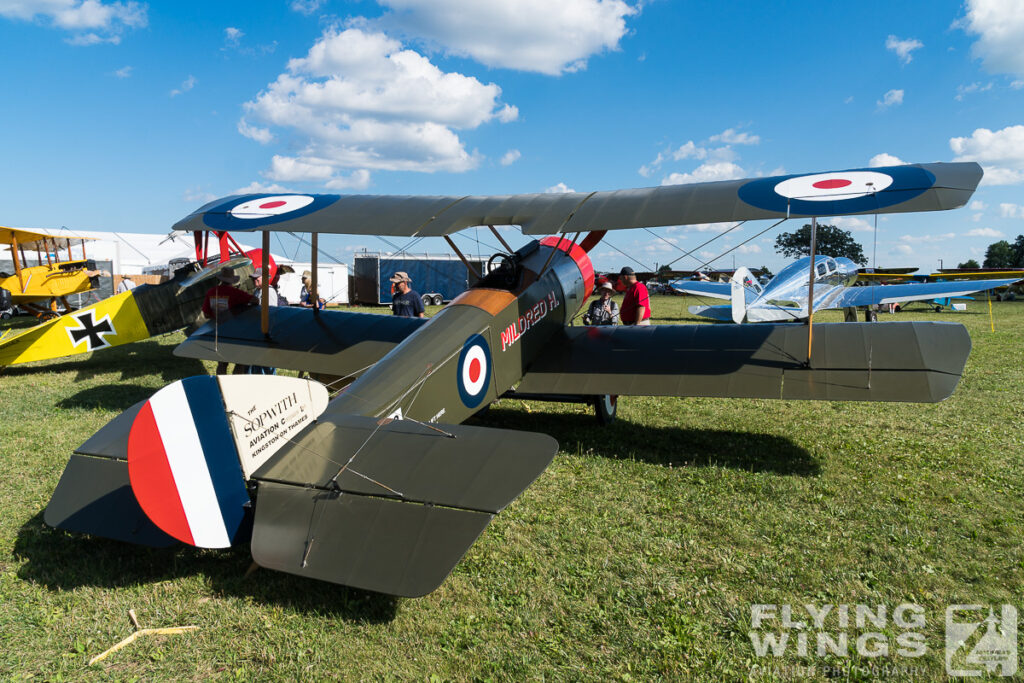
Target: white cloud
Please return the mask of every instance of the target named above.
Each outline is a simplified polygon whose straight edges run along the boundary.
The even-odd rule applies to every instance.
[[[972,222],[980,222],[983,217],[984,213],[974,213],[971,218]]]
[[[954,232],[937,235],[904,235],[899,238],[901,242],[909,244],[915,244],[932,243],[950,240],[956,236]]]
[[[985,92],[992,89],[994,85],[992,82],[983,85],[979,82],[975,82],[968,85],[959,85],[957,88],[957,93],[954,98],[956,101],[962,101],[965,95],[978,92]]]
[[[330,180],[334,173],[334,167],[330,162],[314,159],[308,157],[300,159],[277,155],[273,155],[271,167],[264,175],[271,180],[282,182],[302,182],[311,181],[326,182]]]
[[[197,79],[190,74],[187,79],[177,88],[170,91],[170,97],[175,97],[193,89],[197,82]]]
[[[717,135],[711,136],[710,141],[715,142],[720,142],[728,144],[749,145],[755,145],[759,144],[760,140],[759,136],[750,134],[745,132],[738,132],[734,129],[730,128]]]
[[[874,228],[873,224],[862,218],[853,216],[838,216],[827,220],[841,229],[853,232],[865,232],[869,233],[874,232]]]
[[[905,165],[907,164],[901,159],[887,153],[880,153],[872,157],[869,161],[869,167],[879,167]]]
[[[234,27],[228,27],[224,29],[226,46],[234,48],[239,46],[241,38],[245,35],[242,31]]]
[[[907,244],[898,244],[889,254],[900,255],[913,255],[914,251],[913,247]]]
[[[317,11],[323,4],[325,0],[292,0],[289,5],[292,10],[306,15],[310,15]]]
[[[501,165],[505,166],[509,166],[517,161],[521,158],[521,152],[517,149],[510,149],[503,155],[500,161]]]
[[[734,226],[736,223],[722,222],[714,222],[716,223],[700,224],[695,224],[684,226],[684,230],[688,232],[723,232]]]
[[[977,237],[996,238],[1000,238],[1004,236],[1004,233],[991,228],[979,228],[970,230],[966,234],[967,237]]]
[[[1006,218],[1024,218],[1024,206],[1011,203],[1000,203],[1000,216]]]
[[[254,140],[262,144],[267,144],[275,138],[269,129],[250,125],[244,118],[239,120],[237,127],[238,131],[244,136]]]
[[[736,179],[746,177],[743,169],[734,163],[728,161],[706,162],[699,166],[691,173],[672,173],[662,180],[662,185],[671,185]]]
[[[217,199],[217,195],[204,191],[199,186],[187,188],[184,192],[182,199],[188,203],[202,203],[204,204]]]
[[[988,207],[983,201],[975,199],[970,203],[969,208],[970,210],[979,211],[985,211]]]
[[[1018,90],[1024,88],[1024,79],[1019,79],[1011,82],[1009,86],[1011,89]]]
[[[113,72],[114,76],[121,79],[128,78],[132,75],[133,67],[131,66],[125,66]]]
[[[554,3],[542,0],[377,0],[380,4],[394,11],[381,19],[385,26],[395,26],[408,34],[439,46],[451,54],[470,57],[484,65],[556,75],[585,69],[587,58],[605,51],[618,49],[619,41],[627,33],[626,19],[639,13],[639,4],[631,5],[622,0],[563,0]]]
[[[328,189],[341,190],[350,190],[354,189],[361,190],[368,188],[371,183],[371,179],[370,172],[365,169],[357,169],[347,175],[335,176],[324,184]]]
[[[703,147],[697,145],[691,140],[672,152],[672,156],[674,160],[681,160],[689,158],[704,159],[707,155],[707,150]],[[659,159],[662,157],[659,153]]]
[[[955,25],[965,30],[968,34],[978,36],[978,40],[972,45],[972,55],[976,58],[980,58],[988,71],[998,73],[1007,73],[1024,77],[1024,50],[1020,49],[1024,41],[1024,11],[1019,0],[966,0],[966,16]]]
[[[560,182],[555,185],[547,188],[544,191],[544,193],[556,194],[559,193],[572,193],[576,191],[572,188],[568,187],[564,182]]]
[[[886,49],[890,50],[896,53],[902,64],[906,65],[912,61],[912,51],[923,47],[923,43],[916,39],[908,39],[902,40],[894,35],[888,35],[885,45]]]
[[[286,71],[244,106],[247,118],[267,125],[268,134],[273,126],[287,131],[294,139],[291,149],[299,151],[290,162],[276,161],[266,175],[273,180],[290,179],[289,173],[297,169],[318,169],[309,180],[325,178],[324,169],[363,169],[461,172],[477,167],[481,155],[468,152],[455,130],[472,129],[491,121],[507,122],[519,116],[516,108],[499,103],[501,88],[455,72],[443,72],[420,53],[402,48],[401,43],[383,34],[351,28],[343,31],[327,30],[304,57],[290,60]]]
[[[1024,182],[1024,125],[1013,125],[997,131],[981,128],[975,130],[970,137],[955,137],[950,139],[950,147],[956,155],[954,161],[976,161],[983,166],[985,173],[982,183],[990,185],[1006,185]]]
[[[234,190],[230,194],[247,194],[270,193],[293,193],[295,190],[275,183],[267,184],[254,181],[248,185]]]
[[[147,26],[147,6],[136,2],[102,2],[98,0],[3,0],[0,4],[0,17],[30,21],[37,20],[73,33],[67,42],[76,45],[94,45],[104,43],[119,44],[122,35],[127,29]]]
[[[902,89],[891,89],[885,93],[882,100],[877,101],[876,104],[879,109],[884,109],[893,106],[897,106],[903,104],[904,95],[905,91]]]
[[[756,244],[748,244],[737,247],[736,251],[742,254],[761,253],[762,250],[760,246]]]

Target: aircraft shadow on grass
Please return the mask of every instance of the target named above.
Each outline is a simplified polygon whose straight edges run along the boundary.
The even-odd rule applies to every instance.
[[[6,367],[2,373],[8,377],[30,377],[34,375],[77,371],[76,382],[92,378],[97,374],[120,373],[120,380],[130,380],[158,374],[164,382],[173,382],[193,375],[206,374],[206,370],[200,360],[178,358],[171,354],[172,347],[157,341],[143,341],[129,345],[105,349],[86,358],[79,358],[57,362],[42,362],[38,365]],[[140,398],[136,398],[123,407],[129,406]],[[147,398],[154,391],[148,389]]]
[[[41,585],[52,591],[66,591],[85,586],[116,588],[177,579],[199,574],[205,577],[212,593],[218,596],[248,597],[261,603],[276,604],[303,612],[322,614],[357,623],[387,623],[397,615],[398,598],[381,594],[277,572],[259,570],[245,575],[252,561],[246,544],[225,551],[208,551],[182,545],[166,549],[147,548],[105,539],[67,532],[46,526],[41,511],[22,525],[15,540],[13,555],[27,561],[17,572],[20,579]]]
[[[563,450],[573,451],[576,444],[581,451],[612,459],[632,459],[656,465],[679,467],[721,467],[751,472],[766,472],[790,476],[817,476],[820,472],[820,465],[808,452],[787,438],[773,435],[715,429],[690,429],[674,427],[640,427],[621,418],[604,427],[597,427],[593,415],[546,413],[540,412],[529,414],[498,408],[487,411],[468,423],[498,428],[547,433],[557,437]],[[638,428],[643,430],[642,447],[635,447]]]

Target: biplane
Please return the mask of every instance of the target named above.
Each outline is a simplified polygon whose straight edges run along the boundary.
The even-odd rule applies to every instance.
[[[199,320],[205,294],[210,286],[210,279],[221,267],[230,266],[243,276],[251,272],[253,260],[262,262],[262,250],[256,249],[245,252],[227,232],[212,232],[219,247],[218,257],[212,253],[209,231],[195,233],[196,259],[176,270],[169,281],[154,285],[144,284],[18,332],[12,331],[0,336],[0,367],[87,353],[130,343],[191,326]],[[250,277],[242,277],[238,287],[252,291],[253,287]],[[267,272],[274,276],[276,265],[270,255]]]
[[[71,311],[72,307],[66,297],[78,293],[84,293],[96,288],[101,271],[97,270],[95,262],[87,258],[85,244],[90,238],[65,233],[53,234],[48,231],[0,227],[0,244],[6,244],[11,256],[12,272],[0,272],[0,288],[9,293],[9,303],[31,313],[41,320],[46,320]],[[72,245],[80,251],[80,258],[73,253]],[[36,264],[30,265],[33,254]],[[58,304],[63,305],[63,312],[58,308]]]
[[[846,309],[847,320],[855,320],[859,309],[864,309],[866,321],[876,320],[877,306],[915,301],[932,301],[957,297],[1010,285],[1022,278],[963,281],[920,282],[872,286],[853,286],[863,276],[855,263],[847,258],[815,255],[813,269],[811,255],[801,258],[783,268],[776,277],[762,286],[747,267],[739,267],[728,282],[677,281],[672,285],[678,292],[730,300],[730,304],[689,306],[690,313],[715,320],[739,323],[791,321],[806,319],[810,313],[828,309]]]
[[[318,233],[444,236],[459,254],[449,235],[468,227],[511,223],[540,238],[514,251],[493,231],[506,251],[491,257],[492,269],[430,320],[355,313],[263,307],[199,329],[174,351],[180,356],[298,369],[332,377],[333,398],[324,383],[284,376],[197,376],[172,383],[111,421],[73,453],[44,514],[50,526],[146,545],[220,548],[247,543],[257,565],[297,575],[399,596],[422,596],[438,587],[493,518],[539,476],[557,452],[558,441],[544,434],[461,424],[511,390],[541,396],[638,395],[937,402],[956,388],[970,349],[970,337],[960,323],[818,324],[801,324],[584,327],[570,325],[592,290],[594,271],[588,254],[608,230],[723,221],[941,210],[964,206],[983,175],[977,163],[939,163],[605,192],[492,196],[428,196],[241,195],[210,202],[176,224],[177,230],[262,230],[265,247],[271,231],[311,232],[314,258]]]

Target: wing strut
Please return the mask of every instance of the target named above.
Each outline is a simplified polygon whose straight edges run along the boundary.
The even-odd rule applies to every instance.
[[[811,357],[813,326],[814,298],[815,264],[816,241],[817,221],[816,217],[812,217],[811,222],[810,247],[810,269],[808,299],[808,331],[807,364],[809,368],[811,364]]]
[[[261,303],[261,329],[264,336],[269,340],[269,298],[270,276],[269,262],[270,252],[270,235],[269,231],[262,231],[262,247],[261,270],[261,291],[260,295]]]

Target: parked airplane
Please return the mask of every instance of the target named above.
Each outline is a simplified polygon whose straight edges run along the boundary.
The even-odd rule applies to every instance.
[[[210,279],[224,265],[238,267],[237,273],[243,276],[251,272],[251,262],[262,260],[262,249],[244,252],[227,233],[217,234],[221,256],[215,261],[208,254],[208,237],[202,233],[196,233],[196,260],[176,270],[173,279],[157,285],[144,284],[19,332],[11,330],[0,335],[0,367],[10,365],[82,354],[135,342],[192,325],[200,318],[204,296],[210,285]],[[238,287],[252,291],[253,286],[250,278],[242,277]],[[269,271],[272,279],[276,266],[272,260]]]
[[[691,313],[716,320],[736,323],[794,321],[808,318],[811,263],[808,255],[788,265],[763,287],[746,267],[738,268],[730,282],[677,281],[671,285],[679,292],[729,300],[731,304],[688,307]],[[817,255],[814,264],[813,310],[867,308],[866,320],[874,321],[877,305],[960,296],[1009,285],[1021,278],[1008,279],[919,283],[878,286],[853,286],[858,278],[859,267],[849,259]]]
[[[6,244],[11,254],[13,273],[0,272],[0,289],[6,290],[10,295],[1,295],[7,308],[13,304],[43,320],[59,316],[57,303],[63,304],[65,314],[73,309],[65,297],[89,291],[97,287],[97,279],[101,274],[94,262],[86,258],[85,241],[92,239],[66,233],[52,234],[48,231],[0,227],[0,244]],[[73,245],[81,249],[81,258],[76,258],[71,250]],[[26,252],[36,255],[36,265],[30,265]]]
[[[950,209],[965,205],[983,175],[975,162],[907,166],[606,192],[469,197],[278,195],[234,196],[209,203],[176,225],[180,230],[255,230],[303,232],[320,233],[445,236],[471,226],[518,224],[526,235],[553,235],[491,258],[496,267],[431,319],[265,307],[198,331],[176,350],[178,355],[322,372],[351,382],[330,401],[324,385],[283,376],[199,376],[173,383],[116,418],[75,451],[45,512],[51,526],[143,544],[219,547],[248,543],[259,566],[394,595],[419,596],[436,589],[491,520],[543,471],[559,448],[549,435],[459,424],[510,390],[548,396],[645,395],[841,400],[941,401],[955,389],[971,346],[965,327],[956,323],[817,324],[808,358],[808,326],[798,324],[577,327],[569,325],[593,289],[594,271],[588,254],[607,230],[735,220]]]

